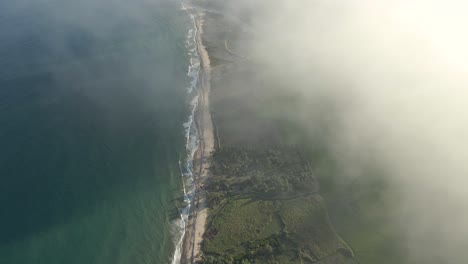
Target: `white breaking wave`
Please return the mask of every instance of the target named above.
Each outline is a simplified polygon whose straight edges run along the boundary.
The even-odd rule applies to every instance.
[[[186,145],[186,156],[182,166],[181,167],[185,207],[180,210],[180,219],[177,219],[174,223],[174,229],[175,251],[171,264],[180,264],[182,254],[183,242],[191,206],[193,202],[195,189],[194,184],[193,162],[195,153],[197,151],[199,144],[199,135],[195,120],[195,114],[198,106],[199,96],[198,84],[200,71],[200,57],[197,51],[196,44],[197,46],[196,38],[198,33],[194,14],[189,14],[193,24],[193,29],[188,30],[186,40],[186,46],[190,60],[187,75],[190,79],[190,84],[187,88],[187,94],[190,99],[189,109],[190,113],[187,121],[183,125],[185,131]]]

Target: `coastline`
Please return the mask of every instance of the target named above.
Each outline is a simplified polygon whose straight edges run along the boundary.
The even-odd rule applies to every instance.
[[[213,126],[210,108],[209,96],[211,87],[211,73],[210,60],[207,52],[202,40],[204,19],[203,18],[204,14],[191,7],[189,12],[193,14],[195,18],[196,34],[196,49],[200,58],[200,69],[198,87],[200,92],[198,108],[195,114],[195,122],[199,132],[199,146],[195,154],[194,163],[194,195],[193,204],[190,210],[186,228],[186,232],[183,239],[183,245],[180,263],[184,264],[193,263],[200,258],[201,246],[206,227],[207,211],[204,189],[204,183],[210,175],[209,170],[209,157],[214,149],[215,144],[214,139]]]
[[[245,55],[240,55],[236,50],[242,51],[242,45],[235,40],[246,40],[237,34],[244,33],[246,25],[233,22],[230,15],[204,8],[213,0],[208,0],[202,5],[193,5],[192,1],[182,7],[191,15],[195,35],[187,34],[191,39],[190,54],[195,57],[192,65],[196,82],[191,83],[197,93],[191,118],[198,142],[190,155],[188,167],[192,181],[189,196],[190,202],[184,215],[185,219],[184,235],[180,241],[178,263],[189,264],[198,262],[229,263],[234,259],[251,262],[300,263],[304,262],[356,264],[353,251],[337,232],[331,221],[324,201],[320,195],[318,181],[309,164],[309,159],[303,157],[302,148],[284,141],[287,136],[297,134],[274,129],[282,122],[275,118],[258,116],[272,100],[257,100],[261,90],[268,92],[267,80],[248,57],[250,53],[244,49]],[[220,191],[220,198],[209,205],[213,207],[208,225],[208,211],[206,199],[208,191]],[[212,175],[209,170],[211,165],[216,166],[216,184],[208,180]],[[218,132],[222,133],[223,142],[228,148],[214,147],[220,143]],[[219,150],[213,161],[211,156],[214,149]],[[211,104],[217,119],[212,120]],[[283,99],[274,99],[279,105]],[[210,49],[209,57],[205,44]],[[241,173],[248,177],[237,177]],[[222,125],[220,132],[217,125]],[[252,78],[243,78],[247,75]],[[212,84],[215,89],[211,91]]]

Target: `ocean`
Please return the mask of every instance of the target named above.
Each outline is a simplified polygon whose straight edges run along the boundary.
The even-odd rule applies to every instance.
[[[0,263],[13,264],[66,264],[171,263],[183,232],[182,212],[187,211],[190,194],[186,187],[190,184],[190,154],[196,146],[195,132],[190,122],[193,118],[197,62],[190,40],[193,35],[192,19],[181,7],[180,1],[168,0],[18,0],[0,2]]]

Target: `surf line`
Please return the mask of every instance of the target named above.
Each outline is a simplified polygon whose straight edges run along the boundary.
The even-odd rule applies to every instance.
[[[188,30],[186,38],[186,44],[187,54],[189,58],[189,64],[187,74],[191,83],[187,88],[187,96],[190,100],[188,121],[183,124],[186,142],[185,146],[186,156],[184,161],[179,161],[179,166],[181,170],[182,178],[185,207],[180,210],[180,219],[177,219],[175,225],[178,230],[176,239],[174,255],[171,264],[180,264],[183,248],[183,244],[191,208],[194,201],[195,194],[194,177],[194,156],[199,147],[200,141],[198,130],[195,120],[195,116],[198,105],[200,94],[198,87],[201,66],[200,57],[198,53],[196,39],[198,32],[194,15],[188,11],[192,24],[192,28]]]

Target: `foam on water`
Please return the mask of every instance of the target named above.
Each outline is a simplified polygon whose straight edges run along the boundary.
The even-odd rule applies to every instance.
[[[172,264],[179,264],[181,259],[184,236],[186,232],[186,228],[191,207],[193,202],[195,190],[194,183],[193,160],[199,145],[199,135],[195,120],[195,114],[198,106],[199,98],[198,82],[200,71],[200,57],[197,51],[197,44],[196,39],[198,32],[195,23],[195,18],[193,14],[189,14],[194,27],[187,31],[186,46],[190,60],[187,75],[190,79],[190,84],[187,88],[187,94],[189,99],[190,99],[188,120],[183,125],[185,131],[186,145],[185,144],[186,152],[185,162],[179,161],[181,170],[183,186],[184,199],[185,207],[180,210],[180,219],[175,220],[173,233],[176,245],[174,255],[172,259]]]

